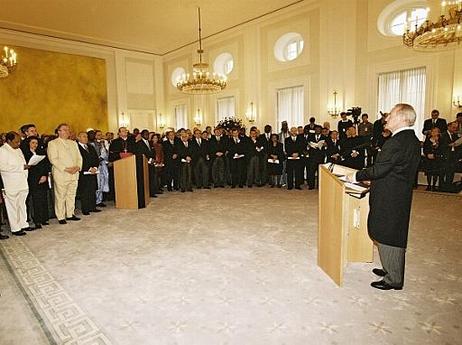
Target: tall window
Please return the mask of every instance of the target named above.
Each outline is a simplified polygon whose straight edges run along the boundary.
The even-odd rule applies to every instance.
[[[219,98],[217,100],[217,121],[220,121],[227,117],[234,117],[235,115],[235,99],[234,95],[229,97],[225,97]]]
[[[280,89],[277,90],[277,113],[278,123],[281,123],[283,121],[287,121],[289,127],[303,125],[304,99],[304,86],[295,86],[297,87],[292,87]]]
[[[181,128],[188,128],[187,113],[187,109],[186,104],[180,104],[175,106],[175,116],[176,130],[180,129]]]
[[[415,31],[415,26],[419,27],[420,25],[424,23],[427,17],[427,10],[424,8],[417,8],[413,9],[409,9],[405,11],[400,13],[393,18],[390,23],[390,30],[392,34],[402,36],[408,27],[411,31]]]
[[[396,103],[407,103],[413,106],[416,112],[417,116],[414,128],[416,134],[420,139],[424,118],[426,83],[426,70],[425,66],[420,68],[410,69],[380,74],[378,80],[378,110],[384,112],[389,112]]]

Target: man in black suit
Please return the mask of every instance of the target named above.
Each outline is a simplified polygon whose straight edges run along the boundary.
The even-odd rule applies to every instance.
[[[191,142],[187,139],[189,139],[189,134],[185,131],[181,131],[181,140],[177,142],[176,146],[177,148],[179,164],[180,164],[180,184],[181,192],[189,191],[192,192],[192,169],[191,165],[193,164],[192,156],[193,158],[193,151],[191,147]]]
[[[444,133],[447,129],[447,123],[445,119],[441,118],[439,118],[439,111],[435,109],[431,111],[431,118],[424,121],[424,124],[422,132],[427,137],[430,133],[431,129],[435,128],[435,127],[440,129],[440,133]]]
[[[209,145],[208,140],[203,139],[201,130],[197,129],[194,132],[194,138],[190,140],[191,145],[193,165],[193,170],[195,185],[198,189],[204,188],[209,189],[209,168],[208,166],[210,158],[209,153]]]
[[[451,192],[458,159],[459,159],[460,146],[456,147],[454,144],[458,137],[457,133],[458,127],[457,122],[451,122],[448,126],[447,130],[441,134],[440,141],[440,145],[442,149],[443,159],[443,163],[442,170],[440,178],[440,189],[443,191]]]
[[[386,120],[386,128],[392,132],[392,136],[384,145],[382,149],[378,154],[374,165],[361,170],[351,176],[352,181],[371,181],[369,204],[370,208],[368,219],[368,230],[370,237],[377,243],[383,269],[373,269],[374,274],[384,277],[382,280],[371,283],[372,287],[383,290],[401,290],[404,283],[405,252],[407,247],[408,231],[414,182],[420,160],[420,143],[412,128],[415,122],[416,114],[412,106],[405,104],[397,104],[391,111]]]
[[[222,128],[215,128],[214,133],[210,140],[210,155],[212,163],[212,177],[213,183],[215,188],[224,188],[226,181],[226,174],[225,176],[226,166],[225,155],[227,151],[228,144],[227,139],[222,133]]]
[[[264,155],[263,159],[260,160],[260,167],[259,167],[262,185],[267,184],[269,180],[268,169],[268,163],[267,165],[268,156],[267,154],[269,146],[271,143],[272,126],[268,124],[264,126],[264,133],[259,135],[258,137],[259,145],[264,147]]]
[[[154,166],[156,156],[155,154],[155,150],[152,149],[149,140],[149,130],[143,129],[140,133],[142,138],[136,143],[136,154],[143,154],[148,162],[149,179],[150,193],[150,197],[157,197],[156,192],[158,188],[157,183],[157,179],[155,165]]]
[[[99,159],[95,149],[93,146],[88,144],[88,137],[86,132],[80,132],[78,135],[78,146],[82,159],[82,167],[79,178],[77,192],[80,197],[82,214],[88,215],[92,212],[101,212],[96,207],[97,176],[96,175],[99,164]]]
[[[338,138],[338,132],[334,130],[330,134],[330,136],[327,140],[327,145],[326,152],[327,160],[328,162],[337,163],[340,161],[340,152],[341,148],[339,139]]]
[[[315,180],[319,165],[324,162],[326,148],[327,144],[326,142],[327,138],[321,134],[322,128],[321,126],[315,126],[315,133],[310,135],[308,142],[308,161],[307,178],[308,188],[311,190],[315,188]],[[317,146],[321,144],[323,146]]]
[[[230,165],[231,179],[232,188],[236,188],[237,184],[242,189],[246,181],[246,170],[247,148],[247,136],[240,136],[239,129],[235,128],[232,131],[232,136],[229,142],[229,151],[228,155],[230,161]]]
[[[254,184],[258,186],[263,186],[262,177],[263,179],[261,167],[263,159],[266,163],[267,162],[266,158],[265,143],[258,139],[256,129],[252,129],[250,132],[250,137],[248,140],[248,146],[247,153],[248,151],[247,162],[247,185],[250,189]]]
[[[177,190],[179,189],[179,180],[180,160],[178,157],[177,146],[179,139],[175,137],[175,131],[170,131],[166,133],[167,140],[163,141],[162,143],[164,155],[165,167],[165,177],[168,191]]]
[[[287,174],[287,180],[288,190],[292,190],[294,187],[294,176],[295,178],[295,188],[300,190],[303,183],[303,170],[302,153],[304,148],[303,137],[299,136],[296,126],[290,129],[290,136],[285,139],[285,149],[287,156],[287,164],[286,168]]]

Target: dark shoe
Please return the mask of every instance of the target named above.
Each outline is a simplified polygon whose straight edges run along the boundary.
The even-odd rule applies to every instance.
[[[93,210],[92,210],[89,212],[96,213],[100,212],[103,210],[95,209]]]
[[[211,187],[207,186],[205,187],[203,188],[205,189],[211,189]]]
[[[237,187],[234,185],[230,187],[233,189]]]
[[[171,191],[170,192],[173,190],[170,186],[169,188],[168,186],[167,191]]]
[[[27,235],[25,234],[27,233],[22,230],[16,232],[12,232],[13,235],[16,236],[22,236]]]
[[[88,211],[83,212],[81,213],[86,216],[90,215],[90,212]],[[68,218],[66,219],[70,220],[72,219]]]
[[[0,240],[5,240],[9,238],[9,236],[1,234],[0,235]]]
[[[190,192],[193,192],[193,189],[189,189],[186,191]]]
[[[271,183],[270,188],[274,188],[275,186],[276,185],[272,184]]]
[[[246,186],[249,188],[250,188],[254,187],[251,185]]]
[[[244,188],[244,186],[243,185],[239,185],[239,188]]]
[[[294,188],[292,187],[288,187],[288,190],[292,190]]]
[[[80,218],[75,216],[74,214],[72,217],[68,218],[65,219],[68,220],[75,221],[79,221],[81,220]]]
[[[311,190],[315,189],[315,187],[313,186],[309,186],[308,189]]]
[[[159,196],[155,195],[154,195],[149,197],[156,198]],[[100,211],[100,210],[99,209],[99,211]]]
[[[41,224],[45,226],[49,225],[49,222],[48,221],[44,222]]]
[[[25,228],[22,228],[21,231],[33,231],[36,229],[34,228],[29,227]]]
[[[426,187],[426,191],[431,191],[432,189],[430,185],[429,185]]]
[[[42,225],[39,223],[35,224],[34,230],[35,229],[42,229]]]
[[[106,207],[107,205],[103,203],[100,203],[95,206],[99,207]]]
[[[185,189],[181,189],[182,194],[183,193],[187,191]]]
[[[60,224],[67,224],[67,221],[63,219],[64,220],[60,220],[58,221],[59,223]]]
[[[382,290],[402,290],[403,287],[401,286],[393,286],[387,283],[383,280],[374,282],[370,283],[371,287],[376,288]]]
[[[295,189],[299,190],[303,190],[302,189],[301,187],[295,187]]]
[[[382,277],[386,275],[388,273],[382,269],[376,268],[375,268],[371,271],[376,275]]]
[[[433,186],[431,190],[436,192],[437,190],[438,192],[438,188],[435,186]]]

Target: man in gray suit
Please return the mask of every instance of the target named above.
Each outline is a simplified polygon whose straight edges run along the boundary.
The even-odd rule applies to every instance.
[[[412,106],[405,104],[397,104],[392,110],[387,118],[385,127],[392,132],[392,136],[384,145],[382,149],[378,154],[374,165],[356,172],[352,177],[352,181],[370,181],[371,185],[369,202],[370,208],[368,219],[368,233],[377,245],[383,269],[374,269],[373,272],[384,279],[371,283],[372,287],[383,290],[402,290],[404,282],[405,250],[406,251],[413,190],[414,183],[420,159],[420,143],[412,127],[416,118],[416,114]]]

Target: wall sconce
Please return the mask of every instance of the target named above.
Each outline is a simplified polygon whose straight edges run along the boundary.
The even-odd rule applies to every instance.
[[[121,114],[121,117],[119,123],[119,127],[127,127],[129,126],[129,122],[124,113],[123,111]]]
[[[202,117],[200,108],[198,108],[196,114],[195,118],[194,116],[194,121],[196,126],[201,126],[202,122]]]
[[[338,95],[337,91],[334,91],[333,94],[334,98],[333,96],[334,101],[332,107],[328,107],[328,114],[332,116],[334,118],[338,117],[341,111],[340,106],[338,106],[337,101],[337,95]]]
[[[166,124],[165,125],[165,120],[162,114],[160,112],[158,116],[158,122],[157,120],[158,126],[161,129],[159,130],[163,130]]]
[[[456,98],[455,96],[452,102],[453,106],[460,109],[461,107],[462,109],[462,103],[461,96],[457,96]]]
[[[248,109],[246,113],[246,116],[248,120],[250,123],[254,123],[256,119],[256,116],[254,107],[254,103],[252,102],[251,101]]]

